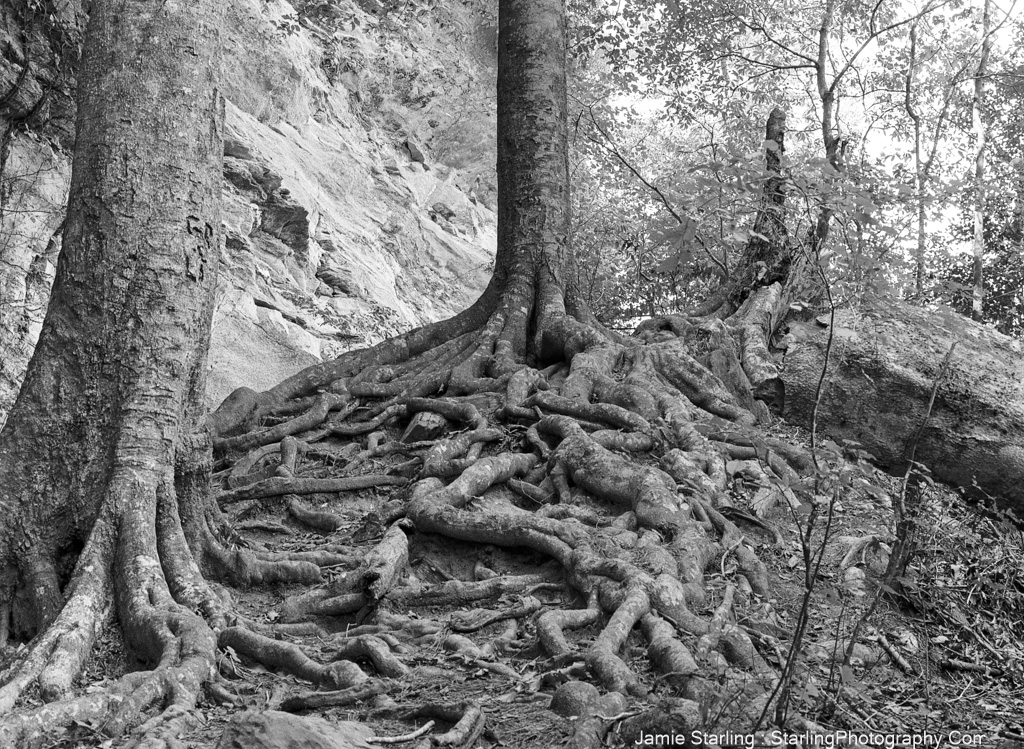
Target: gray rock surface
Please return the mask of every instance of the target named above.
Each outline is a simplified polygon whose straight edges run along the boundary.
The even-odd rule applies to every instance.
[[[586,715],[599,698],[600,694],[597,688],[588,682],[576,681],[568,681],[557,688],[552,697],[549,709],[564,717],[577,717]]]
[[[307,14],[298,25],[281,23],[297,11],[284,0],[229,0],[223,87],[226,97],[223,208],[224,246],[211,349],[208,400],[212,407],[239,385],[264,390],[307,365],[459,311],[473,301],[487,282],[495,248],[494,9],[482,0],[440,6],[421,14],[414,3],[379,17],[365,2],[338,0],[329,19]],[[70,170],[70,153],[46,133],[60,129],[48,127],[14,136],[2,186],[12,196],[0,224],[0,423],[11,405],[39,331],[55,268]]]
[[[234,715],[216,745],[216,749],[370,749],[375,746],[367,741],[374,733],[364,724],[348,721],[333,723],[318,717],[303,717],[280,711],[259,711],[252,710]]]
[[[988,495],[1020,513],[1024,506],[1024,343],[949,311],[934,311],[898,303],[837,311],[828,360],[828,371],[819,397],[817,391],[829,339],[828,316],[805,322],[791,322],[782,375],[785,388],[785,420],[810,427],[812,420],[839,445],[851,444],[872,454],[880,465],[903,477],[909,457],[929,467],[932,478],[963,487],[969,493]],[[945,371],[942,364],[955,342],[955,348]],[[938,387],[932,409],[927,408],[937,381]]]

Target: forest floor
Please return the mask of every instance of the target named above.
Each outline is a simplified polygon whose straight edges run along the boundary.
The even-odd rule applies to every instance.
[[[884,596],[863,633],[850,667],[841,666],[848,635],[877,592],[886,557],[884,543],[892,538],[892,511],[881,493],[852,492],[837,501],[818,576],[808,600],[810,620],[794,685],[793,710],[824,727],[882,735],[926,733],[967,746],[1024,746],[1024,620],[1024,534],[1005,520],[965,509],[962,498],[942,486],[926,488],[917,553],[901,582],[902,596]],[[408,735],[426,720],[396,720],[394,704],[414,708],[425,703],[477,703],[485,712],[487,730],[477,747],[558,747],[571,736],[574,722],[548,709],[554,689],[570,678],[586,679],[581,663],[551,665],[536,643],[532,616],[524,616],[510,639],[507,620],[464,634],[482,649],[503,633],[505,646],[485,656],[444,648],[445,638],[432,635],[393,648],[412,674],[395,682],[386,699],[309,711],[330,721],[362,721],[378,736]],[[371,549],[380,538],[372,514],[406,489],[381,488],[302,498],[307,507],[340,515],[346,523],[333,533],[313,532],[289,513],[285,497],[226,507],[251,547],[280,551]],[[544,606],[581,607],[555,563],[532,551],[471,544],[411,531],[408,574],[428,590],[452,580],[472,581],[482,567],[501,575],[541,574],[550,580],[530,593]],[[770,570],[772,597],[757,603],[760,621],[775,621],[775,633],[787,653],[804,597],[804,564],[796,517],[783,503],[764,518],[777,535],[739,519],[740,527]],[[280,709],[285,698],[314,689],[309,683],[249,662],[229,649],[220,653],[221,684],[237,696],[236,704],[223,704],[210,695],[200,703],[197,723],[182,739],[185,747],[214,747],[230,718],[243,709]],[[315,636],[279,638],[299,644],[314,659],[327,664],[352,628],[373,622],[372,611],[321,620]],[[248,619],[271,626],[280,619],[283,600],[304,590],[302,585],[231,591],[238,611]],[[81,680],[94,689],[141,665],[127,661],[116,627],[108,630]],[[425,606],[394,612],[439,625],[443,634],[470,612],[509,610],[522,596],[503,596],[459,605]],[[632,633],[622,656],[655,695],[670,692],[650,667],[641,635]],[[121,746],[85,725],[53,739],[52,748]],[[708,570],[706,616],[715,610],[733,568]],[[297,476],[327,477],[332,468],[313,460],[298,465]],[[565,633],[582,648],[600,632],[597,625]],[[808,434],[778,423],[773,435],[806,444]],[[873,536],[881,540],[846,559],[851,539]],[[741,510],[753,492],[737,478],[731,494]],[[633,746],[635,740],[620,736],[612,720],[607,746]],[[898,493],[900,481],[878,474],[876,484]],[[826,524],[820,520],[810,546],[818,550]],[[388,465],[366,463],[364,472],[383,473]]]

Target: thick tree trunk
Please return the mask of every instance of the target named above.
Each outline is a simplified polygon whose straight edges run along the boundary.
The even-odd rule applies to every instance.
[[[502,0],[499,13],[498,108],[498,248],[493,283],[529,307],[536,293],[535,318],[530,323],[536,330],[565,312],[563,278],[569,243],[570,212],[568,166],[565,16],[562,0]],[[526,350],[517,342],[517,354]]]
[[[175,524],[175,462],[181,439],[195,427],[196,406],[202,399],[220,237],[219,196],[222,153],[218,86],[221,5],[215,2],[101,0],[92,4],[79,80],[77,138],[64,240],[46,318],[20,394],[0,437],[0,565],[4,584],[1,628],[23,638],[38,634],[13,679],[0,690],[0,713],[36,675],[46,700],[62,697],[81,666],[113,600],[127,640],[143,656],[173,668],[181,698],[196,694],[197,681],[212,664],[212,635],[201,619],[175,603],[194,567],[178,535],[162,532]],[[0,727],[0,739],[27,746],[55,715],[44,713],[33,722]]]
[[[885,467],[903,473],[909,456],[928,467],[935,479],[978,490],[1022,512],[1024,505],[1024,344],[958,315],[936,313],[902,304],[880,309],[838,312],[832,333],[833,343],[817,413],[819,429],[836,441],[850,440],[873,455]],[[786,395],[784,418],[810,426],[829,333],[825,315],[816,321],[789,324],[792,341],[786,350],[782,374]],[[957,343],[930,414],[926,408],[944,359],[953,343]],[[914,449],[927,414],[927,423]]]
[[[12,550],[21,546],[20,563],[26,566],[24,551],[39,564],[84,541],[100,510],[101,500],[114,484],[135,479],[156,486],[170,467],[188,398],[201,391],[218,254],[220,137],[214,60],[219,53],[218,19],[212,5],[198,10],[152,2],[148,8],[105,0],[93,6],[79,88],[80,116],[64,242],[47,316],[24,384],[0,440],[5,529],[0,560],[9,568],[14,562]],[[200,63],[181,66],[183,56]],[[16,539],[27,527],[32,538]]]

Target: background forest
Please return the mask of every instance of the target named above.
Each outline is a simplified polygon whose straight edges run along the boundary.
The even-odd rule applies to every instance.
[[[574,113],[575,237],[599,262],[582,264],[583,282],[603,317],[618,321],[692,307],[726,276],[748,238],[766,177],[761,137],[767,112],[778,106],[790,114],[785,160],[792,236],[806,235],[822,210],[831,211],[836,223],[824,248],[838,299],[847,304],[887,295],[947,306],[971,315],[977,256],[984,301],[980,318],[1007,334],[1021,335],[1021,313],[1021,94],[1020,21],[1014,5],[935,3],[918,4],[826,3],[824,8],[799,4],[671,4],[665,7],[630,4],[576,7]]]

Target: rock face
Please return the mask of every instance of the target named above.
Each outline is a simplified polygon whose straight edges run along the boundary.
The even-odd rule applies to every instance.
[[[19,385],[40,330],[61,244],[60,237],[70,177],[70,163],[66,155],[46,141],[29,136],[20,136],[12,141],[4,167],[0,190],[4,193],[0,213],[0,423],[2,423]]]
[[[495,246],[494,87],[496,61],[494,8],[480,0],[430,7],[414,1],[392,11],[354,0],[321,5],[232,0],[225,35],[224,90],[226,99],[223,220],[225,241],[210,357],[209,403],[215,405],[238,385],[264,389],[313,362],[459,311],[473,301],[488,281]],[[60,123],[38,118],[12,137],[0,184],[5,199],[0,222],[0,423],[10,406],[38,333],[55,266],[70,168],[67,109]],[[17,65],[0,58],[0,79],[17,78]],[[22,113],[0,106],[0,130]]]
[[[335,724],[319,717],[301,717],[284,712],[267,710],[269,711],[247,711],[234,716],[216,745],[216,749],[371,749],[376,746],[367,741],[373,734],[367,726],[359,723],[344,721]]]

